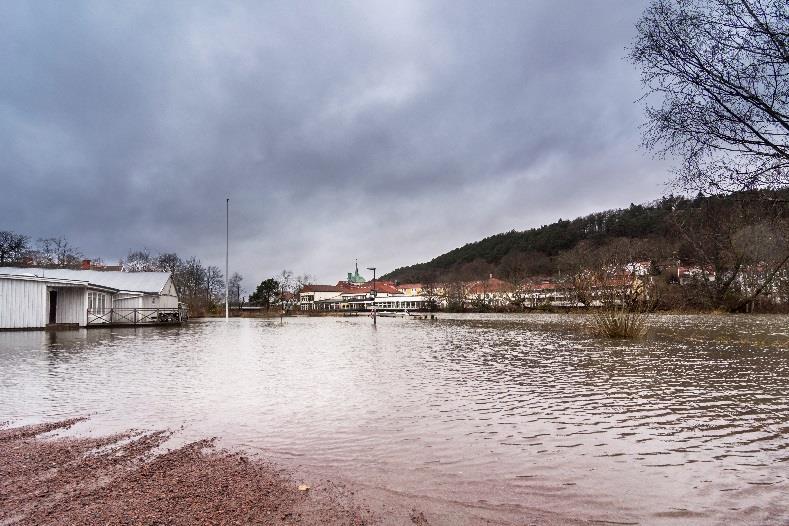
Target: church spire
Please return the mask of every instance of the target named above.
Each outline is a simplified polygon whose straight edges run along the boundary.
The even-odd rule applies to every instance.
[[[355,272],[348,272],[347,277],[348,283],[357,284],[362,284],[366,282],[366,279],[359,274],[358,263],[358,258],[355,258]]]

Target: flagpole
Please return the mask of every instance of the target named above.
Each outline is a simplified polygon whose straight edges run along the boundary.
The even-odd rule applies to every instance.
[[[226,200],[226,254],[225,277],[225,315],[226,319],[229,319],[229,197]]]

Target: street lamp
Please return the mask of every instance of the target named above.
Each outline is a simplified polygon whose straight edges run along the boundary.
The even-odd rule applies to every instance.
[[[372,306],[373,320],[375,326],[376,324],[376,311],[375,307],[376,287],[376,267],[367,267],[367,270],[371,270],[373,273],[373,278],[372,301]]]

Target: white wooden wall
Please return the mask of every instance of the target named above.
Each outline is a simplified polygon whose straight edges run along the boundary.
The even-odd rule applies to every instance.
[[[178,298],[176,290],[171,278],[170,277],[162,290],[159,298],[157,301],[155,306],[162,308],[178,308]]]
[[[50,290],[57,290],[56,323],[77,323],[81,326],[86,326],[87,300],[87,292],[85,288],[69,287],[50,287]],[[47,304],[49,297],[47,294]],[[49,307],[47,305],[47,313]]]
[[[143,307],[148,308],[178,308],[178,301],[177,296],[161,295],[145,295],[143,298]]]
[[[112,308],[139,308],[143,307],[142,296],[115,296],[115,298],[112,302]]]
[[[46,298],[47,288],[46,283],[34,281],[0,278],[0,328],[41,328],[46,326],[48,313],[46,309]]]

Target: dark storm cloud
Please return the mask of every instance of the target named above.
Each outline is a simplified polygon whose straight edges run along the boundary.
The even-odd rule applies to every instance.
[[[638,75],[622,57],[643,4],[626,0],[601,2],[259,3],[51,3],[7,2],[0,4],[0,162],[2,226],[36,236],[65,235],[89,253],[115,259],[133,247],[173,250],[219,265],[224,257],[224,195],[231,196],[233,264],[252,283],[284,267],[334,281],[358,257],[363,264],[386,269],[427,259],[455,246],[499,231],[528,227],[660,195],[666,168],[639,151]]]

